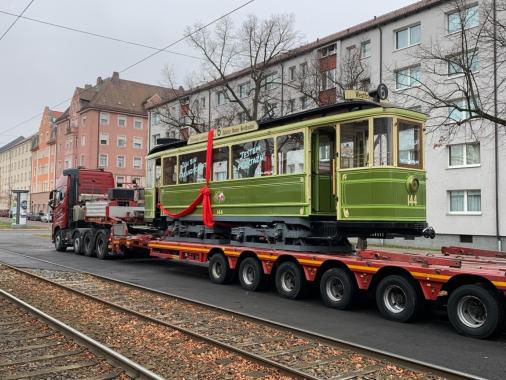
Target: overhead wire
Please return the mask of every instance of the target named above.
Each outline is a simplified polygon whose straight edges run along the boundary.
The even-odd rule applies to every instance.
[[[12,28],[18,21],[33,3],[36,0],[31,0],[25,7],[18,17],[11,23],[7,29],[0,37],[0,41],[5,37]]]
[[[216,18],[204,25],[183,36],[175,41],[164,47],[159,49],[155,52],[154,52],[130,65],[122,69],[119,73],[122,73],[140,64],[165,51],[176,44],[195,34],[204,29],[215,23],[236,12],[250,4],[256,0],[248,0],[247,2],[243,3],[239,6],[224,14]],[[0,136],[7,132],[27,123],[41,116],[44,112],[41,112],[21,122],[9,127],[2,131],[0,131]],[[50,107],[52,109],[57,107],[70,101],[74,97],[70,97]],[[86,88],[83,93],[87,91]],[[35,0],[32,0],[30,4]]]

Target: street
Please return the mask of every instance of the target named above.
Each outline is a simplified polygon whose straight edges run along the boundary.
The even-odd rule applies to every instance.
[[[414,323],[402,324],[383,320],[370,301],[350,312],[337,311],[324,307],[315,293],[305,300],[293,301],[281,298],[272,289],[259,293],[246,292],[237,284],[226,286],[215,285],[208,280],[206,268],[148,258],[116,259],[102,261],[73,254],[70,248],[67,253],[56,252],[48,238],[43,235],[48,235],[48,231],[0,231],[0,261],[21,267],[57,269],[52,265],[12,254],[9,250],[68,266],[111,277],[182,296],[283,323],[333,337],[391,352],[400,355],[470,373],[489,379],[503,379],[506,368],[504,357],[506,346],[506,334],[492,340],[476,340],[457,335],[443,316],[432,314]]]

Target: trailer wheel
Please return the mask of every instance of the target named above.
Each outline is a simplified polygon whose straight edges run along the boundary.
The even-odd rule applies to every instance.
[[[406,322],[415,319],[422,307],[424,301],[421,293],[414,283],[405,277],[400,275],[390,275],[381,280],[376,290],[376,300],[379,311],[386,319],[402,322]]]
[[[356,299],[358,291],[358,288],[355,280],[349,272],[341,268],[331,268],[324,273],[320,281],[320,291],[322,299],[326,306],[333,308],[342,310],[350,308]]]
[[[95,246],[92,231],[86,231],[83,236],[82,241],[83,251],[85,256],[90,257],[94,256],[95,254]]]
[[[448,313],[449,319],[452,325],[458,333],[471,337],[483,339],[488,338],[495,335],[501,331],[505,320],[505,307],[503,298],[494,289],[490,289],[480,285],[464,285],[459,287],[451,293],[448,302]]]
[[[77,231],[74,235],[73,240],[73,249],[75,254],[81,255],[82,253],[82,237],[80,233],[78,232]]]
[[[281,264],[276,271],[275,282],[278,294],[285,298],[294,299],[302,298],[305,294],[307,289],[305,276],[301,269],[295,262],[288,261]]]
[[[251,257],[247,257],[240,263],[239,268],[239,272],[238,274],[240,283],[243,289],[250,291],[256,291],[260,290],[264,288],[266,283],[266,275],[264,274],[262,266],[258,259]]]
[[[95,241],[96,241],[95,246],[96,257],[102,260],[110,256],[109,255],[108,238],[105,232],[100,230],[97,234]]]
[[[228,262],[227,258],[221,253],[217,253],[212,256],[209,260],[209,277],[212,282],[219,284],[224,284],[230,282],[232,278],[233,272],[230,268]]]
[[[54,242],[56,251],[63,252],[64,252],[67,250],[67,246],[66,245],[64,242],[64,237],[62,231],[63,230],[58,229],[55,234]]]

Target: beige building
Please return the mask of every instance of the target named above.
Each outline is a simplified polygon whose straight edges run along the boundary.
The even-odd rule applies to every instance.
[[[30,191],[31,183],[31,151],[32,137],[25,138],[21,136],[11,142],[0,148],[0,210],[8,210],[10,207],[12,190],[26,190]]]

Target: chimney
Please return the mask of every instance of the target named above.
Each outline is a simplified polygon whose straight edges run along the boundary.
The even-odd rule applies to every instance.
[[[102,77],[98,76],[100,77],[97,77],[96,84],[97,85],[101,85],[103,82]]]
[[[119,80],[119,73],[115,71],[114,73],[113,71],[112,77],[112,81],[113,83],[117,83]]]

